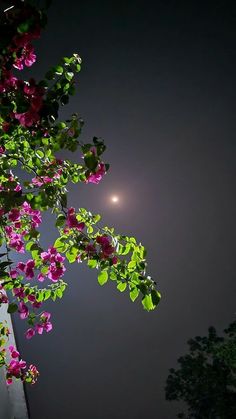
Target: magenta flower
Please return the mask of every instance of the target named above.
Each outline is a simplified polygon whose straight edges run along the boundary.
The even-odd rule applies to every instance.
[[[45,322],[43,326],[44,326],[44,330],[45,329],[47,333],[51,331],[53,327],[51,322]]]
[[[13,345],[10,345],[9,348],[10,354],[11,352],[11,357],[14,358],[18,358],[20,354],[19,353]]]
[[[101,181],[103,177],[106,173],[105,163],[100,163],[99,162],[97,171],[95,173],[91,173],[88,177],[87,176],[86,183],[92,183],[97,184]]]
[[[107,257],[111,256],[115,249],[111,244],[109,238],[106,236],[98,236],[96,237],[96,241],[99,245],[100,244],[102,252],[102,257],[105,258],[109,258]]]
[[[45,276],[41,273],[39,273],[37,277],[37,279],[41,282],[43,282],[45,280]]]
[[[7,368],[8,374],[17,378],[19,378],[21,374],[21,369],[25,369],[26,367],[26,362],[21,360],[20,361],[14,360],[12,360],[8,366]]]
[[[12,279],[16,279],[18,276],[19,275],[17,270],[16,269],[12,269],[12,271],[11,269],[9,273]]]
[[[47,275],[50,280],[54,282],[56,282],[63,276],[66,269],[63,265],[58,266],[57,264],[53,262],[49,267],[49,271]]]
[[[32,279],[34,276],[34,272],[33,268],[35,267],[35,261],[31,259],[27,261],[26,264],[22,262],[20,262],[17,264],[17,268],[21,270],[21,271],[25,273],[26,277],[27,278]]]
[[[19,209],[15,208],[14,208],[9,212],[8,216],[9,220],[13,222],[18,221],[20,218],[20,213]]]
[[[50,320],[51,316],[51,313],[45,311],[41,314],[40,318],[42,321],[46,321]]]
[[[26,332],[25,335],[27,340],[28,338],[28,340],[31,339],[35,334],[35,330],[33,328],[29,328]]]
[[[22,236],[21,234],[11,233],[10,238],[9,246],[13,248],[18,252],[20,253],[24,253],[25,252],[24,248],[24,244],[22,240]]]
[[[42,325],[38,323],[38,325],[37,323],[35,327],[37,332],[37,333],[41,335],[42,334],[44,329],[43,326],[44,325]]]
[[[20,314],[20,318],[22,319],[26,319],[29,315],[29,310],[25,303],[21,302],[20,302],[19,306],[18,311]]]
[[[26,264],[25,269],[26,278],[32,279],[34,277],[34,273],[33,269],[35,266],[35,261],[31,259],[32,260],[28,260]]]
[[[34,53],[34,49],[32,45],[30,44],[28,44],[25,48],[24,54],[25,56],[24,62],[27,67],[29,67],[33,65],[36,60],[36,55]]]
[[[18,288],[13,288],[13,293],[17,298],[21,299],[25,298],[24,288],[22,287]]]
[[[27,297],[29,302],[34,303],[36,299],[37,298],[33,295],[29,294]]]
[[[66,225],[70,228],[75,228],[80,231],[84,230],[85,224],[84,222],[79,222],[76,217],[75,209],[71,207],[68,210],[66,221]]]
[[[3,303],[8,303],[8,298],[6,294],[4,294],[1,290],[0,292],[0,305]]]
[[[118,263],[118,257],[117,256],[113,256],[112,260],[112,264],[115,265]]]

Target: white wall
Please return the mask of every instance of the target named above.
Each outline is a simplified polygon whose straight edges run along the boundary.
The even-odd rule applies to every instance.
[[[0,419],[27,419],[29,418],[27,410],[23,385],[20,380],[13,380],[13,384],[9,386],[6,385],[4,373],[5,373],[4,369],[0,367]],[[8,324],[9,329],[13,332],[13,327],[10,316],[7,312],[7,304],[3,304],[0,308],[0,322],[6,320]],[[13,345],[16,346],[16,344],[13,333],[9,336],[9,345]]]

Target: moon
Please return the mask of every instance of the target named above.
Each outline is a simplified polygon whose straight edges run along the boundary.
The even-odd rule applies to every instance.
[[[111,195],[111,202],[115,204],[117,204],[119,201],[119,197],[117,195],[113,195],[112,197]]]

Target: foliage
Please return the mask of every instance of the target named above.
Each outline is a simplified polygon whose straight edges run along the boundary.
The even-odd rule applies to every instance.
[[[216,332],[215,328],[210,327],[207,338],[198,336],[188,341],[189,349],[189,353],[178,360],[180,367],[178,370],[170,369],[170,374],[167,379],[166,392],[166,396],[167,400],[181,400],[187,403],[188,407],[188,414],[180,413],[177,417],[186,418],[206,419],[211,418],[232,419],[236,417],[236,322],[233,322],[225,331],[224,337],[219,337]]]
[[[27,339],[52,329],[51,314],[42,310],[43,302],[49,299],[55,300],[62,298],[67,286],[63,279],[67,263],[82,262],[87,264],[89,268],[98,270],[98,284],[103,285],[109,280],[113,281],[120,292],[127,291],[133,302],[140,296],[144,310],[153,310],[159,303],[160,295],[152,278],[146,275],[146,249],[132,237],[117,234],[113,228],[105,227],[100,224],[101,215],[95,215],[83,208],[67,208],[67,188],[70,183],[89,183],[98,184],[109,169],[109,165],[103,162],[103,154],[106,148],[102,139],[95,137],[89,142],[85,143],[80,139],[83,121],[79,115],[73,114],[70,119],[64,121],[58,120],[60,108],[69,102],[70,96],[75,93],[76,78],[81,69],[81,59],[77,53],[63,59],[47,72],[44,79],[38,82],[32,78],[27,81],[19,79],[12,71],[30,67],[37,59],[32,42],[39,37],[46,24],[46,6],[38,10],[33,1],[14,0],[2,15],[0,25],[0,60],[1,64],[0,79],[0,243],[5,248],[0,256],[0,304],[8,304],[8,313],[17,313],[29,326],[25,333]],[[37,368],[31,365],[28,370],[25,361],[19,360],[19,354],[15,348],[7,349],[12,361],[7,361],[6,350],[8,331],[5,326],[1,326],[0,358],[2,366],[6,367],[8,385],[12,382],[13,377],[20,378],[24,381],[34,383],[38,375]],[[47,249],[42,248],[39,228],[42,222],[42,213],[49,210],[55,217],[55,224],[58,230],[58,239]],[[80,149],[82,161],[76,164],[68,159],[62,160],[57,157],[57,152],[64,149],[73,152]],[[23,171],[23,182],[17,175]],[[14,254],[18,254],[16,263]]]

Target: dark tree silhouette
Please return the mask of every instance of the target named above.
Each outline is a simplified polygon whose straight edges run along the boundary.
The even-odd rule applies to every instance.
[[[172,368],[168,377],[165,390],[167,400],[184,401],[187,405],[187,412],[178,414],[178,418],[213,419],[236,419],[236,321],[230,324],[228,328],[224,330],[224,336],[220,337],[218,336],[214,327],[210,327],[207,338],[198,336],[188,341],[189,349],[189,353],[179,358],[178,361],[180,368],[176,370]]]

